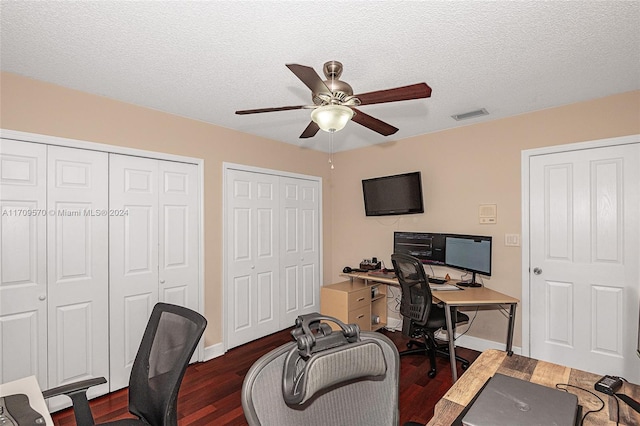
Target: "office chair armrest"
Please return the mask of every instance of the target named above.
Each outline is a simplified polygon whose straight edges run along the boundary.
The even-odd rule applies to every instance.
[[[98,385],[103,384],[107,382],[104,377],[97,377],[49,389],[42,392],[45,399],[56,396],[65,395],[71,398],[73,406],[76,423],[83,426],[91,426],[95,424],[87,398],[86,393],[89,388]]]
[[[56,396],[63,395],[67,395],[71,393],[75,393],[81,391],[85,392],[91,387],[102,384],[106,383],[106,379],[103,377],[99,377],[76,382],[46,390],[42,392],[45,399]]]

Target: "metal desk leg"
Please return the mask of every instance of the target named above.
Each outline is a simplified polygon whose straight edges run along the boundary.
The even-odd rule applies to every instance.
[[[449,344],[450,362],[451,366],[452,378],[452,383],[455,383],[457,380],[457,368],[455,354],[455,329],[453,325],[452,317],[451,312],[452,308],[446,304],[444,306],[445,310],[445,314]]]
[[[509,356],[513,355],[512,346],[513,336],[515,323],[516,311],[516,304],[512,303],[510,306],[509,320],[508,327],[507,339],[506,348],[507,355]]]

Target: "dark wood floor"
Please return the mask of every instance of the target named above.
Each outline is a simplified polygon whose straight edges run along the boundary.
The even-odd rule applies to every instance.
[[[180,390],[178,408],[180,425],[246,425],[241,403],[241,387],[246,372],[259,357],[276,347],[291,340],[289,330],[285,330],[228,351],[225,355],[206,362],[192,365],[188,368]],[[445,359],[438,359],[438,373],[434,379],[427,378],[429,364],[427,356],[413,355],[401,358],[399,407],[400,411],[400,424],[410,421],[425,423],[431,419],[436,402],[443,396],[452,384],[449,362]],[[128,390],[124,389],[92,400],[91,405],[96,422],[104,422],[129,417],[127,406]],[[72,411],[68,409],[53,414],[55,425],[75,425]],[[400,351],[406,349],[407,339],[399,332],[382,331],[398,346]],[[458,354],[472,362],[479,356],[480,352],[458,347]],[[458,375],[463,373],[458,362]]]

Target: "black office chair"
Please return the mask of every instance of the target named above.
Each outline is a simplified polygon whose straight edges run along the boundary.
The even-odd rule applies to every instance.
[[[146,328],[132,368],[129,384],[129,411],[138,418],[124,419],[104,424],[121,426],[132,425],[173,426],[177,425],[177,397],[182,380],[190,359],[204,331],[207,321],[201,314],[184,307],[159,302],[154,307]],[[50,389],[43,392],[45,398],[61,395],[68,395],[72,400],[77,426],[95,425],[86,394],[88,388],[107,382],[103,377],[99,377]]]
[[[407,347],[418,346],[417,348],[401,352],[401,356],[417,354],[429,355],[431,368],[428,375],[432,379],[436,374],[436,355],[449,358],[448,344],[439,344],[435,338],[434,333],[440,329],[446,329],[445,309],[432,303],[432,295],[427,276],[419,259],[405,254],[393,254],[391,257],[395,272],[401,287],[401,302],[400,313],[404,317],[403,326],[403,333],[412,339],[422,339],[421,341],[411,340]],[[455,324],[467,323],[469,319],[468,315],[452,310],[457,315],[451,317]],[[467,369],[470,361],[456,355],[456,360],[462,363],[462,368]]]

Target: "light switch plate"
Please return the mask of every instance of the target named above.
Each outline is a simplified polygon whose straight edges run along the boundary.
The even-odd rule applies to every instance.
[[[505,234],[505,246],[511,246],[515,247],[520,246],[520,235],[518,234]]]

